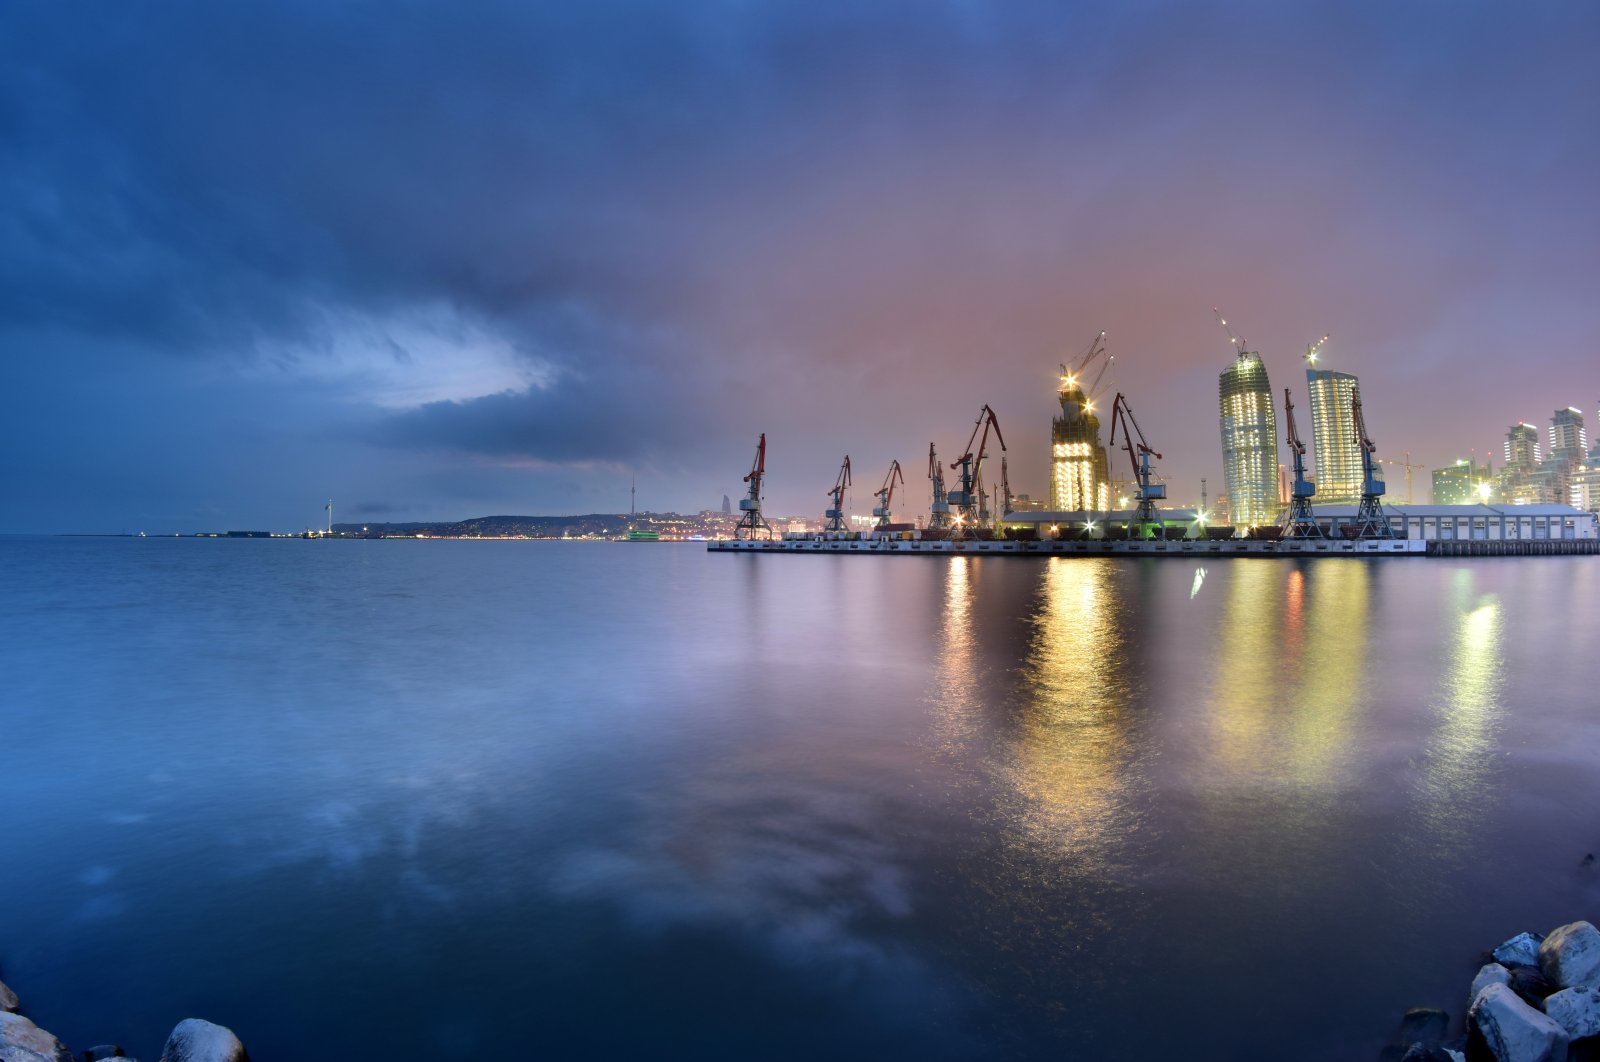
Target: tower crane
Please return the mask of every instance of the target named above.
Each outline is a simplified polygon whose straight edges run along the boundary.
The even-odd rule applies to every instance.
[[[1102,330],[1095,337],[1086,351],[1077,358],[1070,367],[1063,363],[1061,367],[1061,389],[1064,394],[1069,388],[1080,387],[1084,396],[1084,412],[1092,412],[1094,394],[1105,374],[1114,361],[1114,356],[1108,352],[1105,341],[1107,333]],[[1097,359],[1104,359],[1093,379],[1086,387],[1080,382]]]
[[[1228,335],[1236,353],[1242,355],[1247,349],[1243,338],[1235,333],[1233,329],[1221,314],[1218,308],[1214,307],[1214,313],[1218,322]]]
[[[758,530],[764,531],[769,539],[773,536],[772,528],[763,515],[761,509],[761,494],[765,471],[764,467],[766,446],[765,434],[761,433],[751,472],[743,480],[750,485],[748,496],[740,500],[741,518],[735,529],[735,539],[739,537],[741,531],[748,531],[748,537],[752,540],[756,538]]]
[[[982,496],[981,473],[989,433],[992,428],[1002,451],[1006,449],[996,415],[986,403],[981,409],[963,456],[950,464],[950,469],[960,469],[960,489],[947,493],[947,500],[958,511],[955,521],[957,533],[981,523],[980,511],[987,508]],[[973,446],[975,440],[978,444],[975,452]]]
[[[1412,488],[1413,484],[1413,471],[1425,468],[1424,465],[1412,463],[1410,459],[1411,453],[1407,450],[1404,454],[1404,460],[1398,461],[1386,459],[1381,463],[1401,467],[1405,470],[1406,484],[1406,505],[1413,504]]]
[[[1355,432],[1362,456],[1363,486],[1358,509],[1353,523],[1346,532],[1357,538],[1381,537],[1394,538],[1394,532],[1382,507],[1381,499],[1385,492],[1385,485],[1379,474],[1374,457],[1375,447],[1366,430],[1359,391],[1353,391],[1351,398],[1351,413]]]
[[[1007,513],[1011,510],[1012,502],[1012,496],[1010,491],[1006,457],[1002,452],[1001,463],[1001,479],[998,493],[996,500],[995,526],[998,531]]]
[[[891,522],[891,505],[896,483],[905,484],[899,460],[893,460],[882,487],[876,494],[879,503],[873,508],[873,516],[877,518],[878,529],[886,528]]]
[[[1290,503],[1283,525],[1283,538],[1320,538],[1324,536],[1311,508],[1310,499],[1316,492],[1315,484],[1306,477],[1305,470],[1306,446],[1298,435],[1293,415],[1293,408],[1290,389],[1285,388],[1285,416],[1287,424],[1287,443],[1293,458],[1294,481],[1291,487]]]
[[[832,500],[832,506],[823,514],[827,521],[825,531],[845,531],[843,499],[844,492],[851,484],[851,464],[849,456],[845,454],[835,485],[826,493]]]
[[[1166,498],[1165,484],[1151,483],[1150,458],[1162,459],[1163,455],[1154,451],[1149,447],[1125,397],[1119,392],[1115,398],[1111,415],[1112,425],[1109,445],[1115,449],[1117,431],[1120,424],[1123,433],[1125,450],[1128,454],[1137,481],[1136,496],[1138,503],[1138,535],[1143,538],[1152,524],[1156,523],[1156,500]]]
[[[1319,349],[1332,337],[1329,335],[1325,335],[1313,343],[1309,344],[1303,357],[1308,367],[1314,368],[1317,360]]]
[[[950,506],[943,482],[943,468],[936,455],[934,444],[930,441],[928,472],[932,487],[932,497],[928,527],[932,529],[946,529],[951,525]]]

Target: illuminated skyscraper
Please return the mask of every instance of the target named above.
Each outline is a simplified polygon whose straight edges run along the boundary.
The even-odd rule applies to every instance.
[[[1228,499],[1232,504],[1232,517],[1239,525],[1256,526],[1276,523],[1279,514],[1278,457],[1275,410],[1267,372],[1258,352],[1240,351],[1234,365],[1220,374],[1219,382],[1221,438]]]
[[[1351,505],[1359,503],[1363,485],[1363,470],[1360,445],[1355,432],[1351,400],[1360,392],[1356,375],[1336,371],[1307,369],[1315,451],[1316,504]]]
[[[1103,511],[1111,508],[1108,459],[1100,440],[1100,421],[1080,382],[1070,373],[1062,377],[1058,394],[1062,413],[1052,419],[1051,485],[1051,509],[1058,511]]]
[[[1536,428],[1524,421],[1508,429],[1507,439],[1504,445],[1504,458],[1505,470],[1509,472],[1531,472],[1543,461],[1543,453]]]

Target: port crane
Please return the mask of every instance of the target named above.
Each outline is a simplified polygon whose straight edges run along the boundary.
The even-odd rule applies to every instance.
[[[1163,459],[1163,455],[1154,451],[1149,447],[1125,397],[1119,391],[1115,398],[1111,416],[1112,426],[1109,445],[1115,449],[1118,426],[1122,429],[1125,449],[1129,456],[1138,485],[1135,492],[1138,505],[1138,535],[1145,538],[1145,532],[1157,523],[1155,501],[1167,497],[1165,484],[1151,482],[1152,472],[1150,465],[1150,458]]]
[[[1359,391],[1351,395],[1351,413],[1355,432],[1362,456],[1363,486],[1358,509],[1353,523],[1345,532],[1353,537],[1364,538],[1394,538],[1394,532],[1382,507],[1381,499],[1385,492],[1385,485],[1379,474],[1378,463],[1374,458],[1375,446],[1368,434],[1364,421]]]
[[[1406,480],[1406,505],[1414,504],[1412,491],[1414,470],[1425,469],[1424,465],[1412,463],[1410,459],[1411,453],[1407,450],[1404,454],[1404,460],[1398,461],[1384,459],[1382,463],[1404,468]]]
[[[958,490],[947,492],[947,501],[957,509],[955,524],[957,533],[981,524],[987,505],[982,493],[981,472],[991,427],[1003,453],[1006,449],[996,415],[986,403],[981,409],[963,456],[950,464],[951,470],[960,469],[960,485]],[[978,444],[975,452],[973,446],[975,440]]]
[[[878,529],[886,528],[891,522],[891,505],[896,484],[904,485],[903,475],[900,464],[897,459],[892,462],[882,487],[876,494],[879,503],[874,507],[872,515],[877,518]]]
[[[1305,464],[1306,446],[1298,435],[1295,423],[1290,389],[1285,387],[1285,417],[1287,424],[1287,443],[1293,458],[1294,480],[1291,486],[1290,503],[1282,526],[1284,538],[1320,538],[1324,536],[1311,508],[1310,499],[1316,492],[1315,483],[1306,477]]]
[[[758,531],[764,531],[768,539],[773,538],[773,530],[761,511],[761,494],[765,471],[766,442],[764,431],[760,436],[751,472],[743,480],[749,484],[749,495],[739,501],[741,517],[735,529],[735,538],[740,538],[740,532],[748,531],[748,538],[755,539]]]
[[[851,462],[847,453],[844,458],[834,487],[827,492],[832,501],[831,507],[825,511],[824,516],[827,521],[825,531],[845,531],[843,498],[845,491],[851,484]]]
[[[936,455],[934,444],[930,441],[928,474],[932,487],[932,497],[928,527],[932,529],[944,529],[951,526],[950,507],[943,481],[943,468]]]

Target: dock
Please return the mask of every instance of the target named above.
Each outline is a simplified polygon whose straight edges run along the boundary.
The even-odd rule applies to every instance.
[[[1271,540],[1241,539],[1162,539],[1130,540],[1108,539],[1026,541],[973,539],[911,540],[895,538],[855,539],[805,538],[710,541],[707,552],[801,554],[844,553],[879,555],[942,555],[1204,557],[1427,556],[1429,543],[1419,539],[1293,539]]]

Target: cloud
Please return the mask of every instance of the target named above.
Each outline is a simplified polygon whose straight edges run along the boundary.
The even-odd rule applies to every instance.
[[[783,437],[778,507],[803,509],[842,449],[887,462],[939,439],[954,447],[981,402],[994,403],[1016,443],[1012,480],[1041,489],[1052,365],[1102,327],[1112,332],[1121,383],[1162,437],[1174,478],[1219,475],[1209,391],[1228,349],[1209,312],[1222,304],[1286,379],[1307,337],[1333,331],[1328,357],[1365,375],[1381,446],[1441,460],[1465,429],[1404,399],[1417,386],[1435,388],[1437,410],[1466,408],[1490,378],[1512,416],[1486,412],[1478,433],[1583,398],[1585,352],[1600,326],[1585,281],[1600,269],[1600,225],[1586,183],[1600,161],[1600,74],[1586,59],[1600,41],[1600,13],[1557,4],[1434,14],[1364,3],[1317,11],[1273,5],[816,3],[799,6],[473,3],[443,7],[348,4],[101,6],[92,15],[21,1],[0,15],[0,358],[37,360],[40,334],[60,353],[11,431],[41,431],[85,415],[73,391],[85,365],[117,353],[148,367],[147,395],[177,377],[275,385],[245,401],[224,382],[215,394],[264,447],[291,431],[354,440],[343,452],[322,447],[302,479],[342,461],[347,479],[405,481],[418,455],[528,468],[646,463],[715,494],[708,467],[740,469],[757,430]],[[63,441],[51,475],[32,473],[19,497],[31,506],[49,498],[63,465],[89,476],[96,454]],[[1521,343],[1528,370],[1506,388],[1495,359]],[[574,498],[549,480],[540,507],[559,509]],[[130,401],[123,435],[140,435],[138,403]]]

